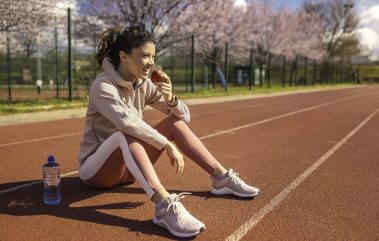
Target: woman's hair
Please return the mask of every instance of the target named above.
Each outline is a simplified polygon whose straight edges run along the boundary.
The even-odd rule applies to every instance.
[[[102,33],[101,40],[98,46],[98,50],[96,54],[96,58],[98,63],[100,67],[104,58],[109,57],[116,69],[118,67],[120,62],[119,53],[120,51],[124,51],[125,53],[130,54],[133,48],[137,48],[147,43],[151,42],[155,44],[155,40],[151,33],[146,30],[140,26],[133,26],[125,28],[121,33],[120,28],[113,28],[109,29]]]

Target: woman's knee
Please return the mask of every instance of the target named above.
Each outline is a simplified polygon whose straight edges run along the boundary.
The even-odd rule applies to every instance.
[[[136,146],[143,146],[143,142],[140,140],[132,136],[125,134],[124,133],[124,138],[125,138],[128,144],[129,148],[132,147],[132,148]]]
[[[188,125],[182,120],[180,119],[178,119],[174,121],[173,124],[176,129],[181,130],[185,129],[189,129]]]
[[[116,138],[118,140],[122,140],[120,139],[124,138],[124,136],[122,132],[121,131],[117,131],[113,133],[109,138]]]
[[[174,115],[170,115],[172,116],[167,117],[167,121],[168,120],[170,124],[174,125],[176,127],[187,126],[187,124],[182,120]]]
[[[97,158],[92,158],[91,160],[87,160],[79,170],[79,175],[84,184],[90,187],[99,188],[106,188],[104,189],[115,187],[120,181],[125,173],[126,167],[121,149],[117,148],[104,160]]]

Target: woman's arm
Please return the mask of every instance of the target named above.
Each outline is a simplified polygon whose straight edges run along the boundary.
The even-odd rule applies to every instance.
[[[190,124],[190,114],[188,106],[182,101],[179,99],[177,99],[177,103],[171,103],[170,100],[165,99],[164,95],[163,95],[162,91],[159,90],[159,87],[152,83],[150,79],[146,79],[147,83],[146,104],[149,105],[154,108],[167,115],[171,115],[172,114],[174,115],[188,124],[189,122]]]
[[[101,80],[103,81],[95,81],[92,85],[90,91],[90,99],[93,104],[95,110],[105,116],[108,120],[114,124],[116,128],[124,133],[132,136],[152,145],[160,150],[164,148],[166,143],[170,141],[169,140],[149,125],[133,112],[132,109],[121,100],[116,87],[111,81]]]

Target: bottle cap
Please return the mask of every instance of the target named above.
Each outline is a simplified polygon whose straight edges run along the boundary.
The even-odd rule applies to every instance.
[[[55,162],[55,159],[53,155],[49,155],[47,160],[49,161],[47,162]]]

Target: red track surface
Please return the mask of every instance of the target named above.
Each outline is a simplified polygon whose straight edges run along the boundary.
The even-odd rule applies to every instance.
[[[200,240],[224,240],[232,234],[243,240],[379,240],[379,162],[379,113],[375,114],[350,138],[305,179],[294,188],[279,202],[274,197],[288,188],[290,184],[350,133],[379,107],[379,86],[319,92],[257,99],[190,106],[192,118],[190,127],[202,140],[211,152],[225,167],[234,169],[247,182],[261,189],[261,194],[254,199],[245,200],[228,196],[218,197],[209,193],[211,181],[207,174],[187,158],[184,174],[177,176],[165,153],[155,167],[164,186],[171,192],[189,191],[193,193],[182,201],[188,210],[206,224],[207,230],[194,238]],[[9,191],[13,187],[40,180],[42,175],[42,165],[49,153],[54,154],[61,165],[62,174],[77,171],[77,154],[84,122],[83,118],[0,127],[0,222],[0,240],[157,240],[176,239],[165,230],[152,224],[153,206],[138,184],[117,187],[109,190],[95,190],[86,188],[75,173],[62,178],[62,189],[63,201],[59,206],[45,207],[42,201],[43,189],[41,183]],[[153,125],[164,116],[154,111],[146,111],[145,120]],[[242,237],[239,228],[245,224],[249,224]],[[263,213],[260,219],[252,225],[251,219]],[[220,132],[217,136],[208,136]]]

